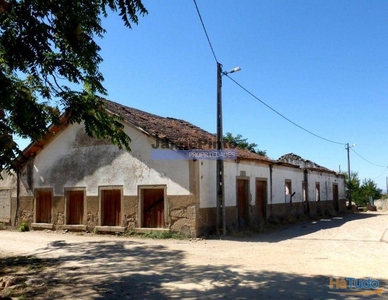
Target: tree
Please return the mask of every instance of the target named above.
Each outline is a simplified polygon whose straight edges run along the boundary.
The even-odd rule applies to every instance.
[[[100,49],[95,39],[103,37],[105,30],[101,25],[101,17],[107,17],[109,11],[118,12],[127,28],[131,28],[132,24],[138,24],[138,18],[148,13],[140,0],[97,0],[69,1],[60,0],[50,1],[24,0],[0,0],[0,171],[17,169],[17,157],[22,154],[14,139],[15,135],[37,141],[44,137],[50,124],[59,124],[61,114],[66,124],[84,122],[86,131],[89,136],[99,138],[108,138],[114,145],[130,150],[130,137],[125,134],[119,117],[108,114],[104,108],[103,96],[108,94],[102,84],[104,79],[98,68],[102,60],[99,54]]]
[[[362,199],[363,199],[367,202],[368,202],[370,197],[372,197],[372,199],[378,199],[380,198],[382,194],[382,190],[378,188],[376,183],[373,180],[369,179],[364,179],[360,188],[360,192]]]
[[[347,172],[342,172],[343,176],[344,175],[346,182],[346,198],[349,199],[351,198],[354,203],[356,198],[357,199],[358,199],[358,195],[357,194],[359,190],[360,185],[360,181],[358,177],[358,173],[352,171],[350,174],[350,180]],[[351,192],[351,196],[350,194]]]
[[[257,147],[259,146],[255,143],[248,143],[247,138],[242,138],[242,135],[240,134],[235,135],[237,136],[233,136],[232,133],[229,132],[228,131],[224,137],[224,141],[225,140],[229,143],[233,143],[242,149],[248,150],[248,151],[259,154],[259,155],[266,156],[266,151],[264,150],[259,150]]]
[[[365,206],[369,200],[369,197],[372,197],[374,199],[379,199],[381,196],[381,189],[377,188],[377,184],[373,180],[369,179],[365,179],[361,182],[358,176],[358,172],[351,172],[350,181],[347,172],[342,172],[345,177],[346,181],[347,199],[349,199],[349,191],[351,191],[351,196],[352,202],[356,203],[359,206]]]

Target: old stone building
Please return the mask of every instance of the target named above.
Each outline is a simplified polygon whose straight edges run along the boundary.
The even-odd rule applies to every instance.
[[[131,152],[124,151],[106,141],[92,139],[87,136],[82,123],[50,128],[46,140],[30,144],[24,151],[26,159],[20,172],[12,176],[4,175],[0,183],[0,222],[16,227],[25,221],[32,229],[58,229],[123,232],[128,231],[171,230],[193,236],[197,236],[214,231],[216,224],[216,160],[208,156],[186,156],[184,150],[210,150],[215,148],[215,136],[183,120],[161,117],[106,100],[106,108],[110,113],[122,115],[126,133],[131,137]],[[274,160],[234,147],[231,157],[224,161],[226,221],[228,230],[237,230],[258,225],[272,218],[321,214],[334,214],[345,209],[345,181],[343,176],[315,164],[310,164],[295,155],[290,155]]]

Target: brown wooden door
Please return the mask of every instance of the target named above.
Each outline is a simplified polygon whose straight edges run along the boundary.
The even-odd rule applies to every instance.
[[[249,182],[246,180],[238,179],[237,182],[237,200],[238,220],[238,224],[240,229],[242,229],[249,225],[249,213],[248,209],[249,201],[248,190],[248,186]]]
[[[143,189],[143,227],[150,228],[165,228],[164,209],[164,189]]]
[[[102,211],[103,219],[102,225],[105,226],[120,226],[121,217],[120,219],[121,211],[121,190],[102,190],[102,205],[103,213]]]
[[[338,186],[337,184],[333,184],[333,204],[334,208],[338,213],[339,209],[339,202],[338,204],[339,199],[338,190]]]
[[[258,211],[257,210],[259,220],[265,220],[266,218],[266,213],[267,193],[267,182],[262,180],[258,181],[256,181],[256,203]]]
[[[68,194],[68,219],[67,224],[81,224],[83,223],[84,201],[84,191],[69,191]]]
[[[36,222],[39,223],[51,223],[52,198],[52,191],[48,191],[44,190],[46,191],[37,191],[36,194]]]

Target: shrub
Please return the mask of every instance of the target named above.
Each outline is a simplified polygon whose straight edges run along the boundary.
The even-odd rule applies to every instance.
[[[29,228],[27,223],[23,222],[22,222],[19,227],[19,231],[22,232],[30,231],[29,230]]]
[[[184,235],[180,233],[169,231],[152,231],[152,230],[142,235],[147,238],[158,239],[180,239],[180,240],[184,239],[188,239],[189,237]]]

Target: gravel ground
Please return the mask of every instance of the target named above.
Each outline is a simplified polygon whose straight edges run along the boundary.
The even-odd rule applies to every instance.
[[[230,237],[219,239],[195,240],[154,240],[141,238],[67,234],[60,232],[34,232],[0,231],[0,282],[12,279],[15,284],[25,289],[24,297],[16,293],[21,299],[210,299],[388,299],[388,290],[383,290],[382,295],[358,296],[352,293],[354,289],[329,289],[330,278],[378,279],[380,289],[388,285],[388,212],[366,212],[301,223],[246,237]],[[10,265],[33,265],[11,274]],[[5,288],[0,295],[10,295],[9,288]]]

